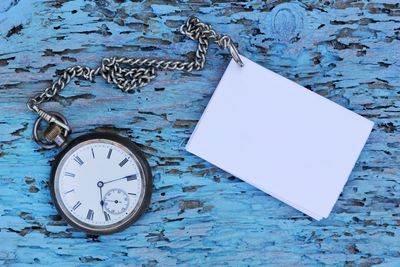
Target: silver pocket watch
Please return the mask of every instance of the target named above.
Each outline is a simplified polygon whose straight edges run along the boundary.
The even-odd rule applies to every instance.
[[[237,50],[230,37],[226,35],[219,35],[207,24],[194,17],[190,17],[180,28],[180,32],[193,40],[198,40],[197,50],[193,59],[187,61],[144,58],[135,58],[117,57],[103,58],[101,65],[94,69],[77,65],[66,69],[52,85],[30,99],[27,104],[28,109],[34,112],[39,116],[33,126],[33,138],[43,149],[61,148],[52,165],[50,180],[50,189],[53,202],[57,210],[68,223],[78,229],[91,234],[111,234],[125,229],[137,220],[149,206],[152,189],[152,174],[148,163],[138,146],[129,139],[113,133],[107,133],[95,132],[86,134],[70,141],[66,138],[72,132],[67,121],[60,113],[44,111],[39,105],[53,99],[74,78],[79,78],[91,81],[97,76],[103,77],[108,83],[112,83],[125,92],[132,93],[137,88],[147,85],[156,75],[156,70],[178,70],[190,72],[203,69],[205,62],[205,57],[210,41],[218,44],[221,48],[228,49],[236,63],[243,66]],[[42,122],[48,122],[47,128],[42,132],[41,128]]]
[[[128,139],[112,133],[101,133],[93,132],[79,137],[68,143],[65,147],[57,156],[53,164],[50,179],[50,189],[53,201],[58,211],[66,220],[71,225],[86,232],[94,234],[108,234],[120,231],[126,228],[139,218],[147,208],[150,202],[152,187],[152,177],[149,165],[140,149]]]

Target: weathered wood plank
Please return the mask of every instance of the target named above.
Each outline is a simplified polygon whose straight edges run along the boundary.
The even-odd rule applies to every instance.
[[[3,242],[0,251],[0,264],[21,265],[32,263],[39,265],[60,264],[64,266],[95,262],[107,265],[124,264],[151,266],[192,265],[358,265],[369,266],[381,263],[400,264],[400,187],[399,98],[400,90],[400,5],[398,1],[330,1],[251,1],[247,2],[223,1],[166,2],[151,0],[138,3],[130,1],[3,0],[0,5],[0,238]],[[31,133],[34,116],[24,107],[28,96],[40,91],[54,79],[54,72],[77,63],[94,67],[106,56],[187,58],[195,48],[195,43],[181,36],[177,29],[189,15],[195,15],[212,24],[218,32],[229,34],[239,43],[240,51],[249,58],[376,122],[375,128],[332,214],[328,219],[317,222],[190,154],[184,151],[184,146],[228,63],[229,55],[211,45],[205,71],[191,73],[162,73],[148,86],[133,95],[126,95],[99,79],[93,84],[79,80],[69,87],[57,101],[48,104],[47,108],[62,112],[69,120],[76,136],[96,128],[108,128],[129,136],[140,145],[148,155],[155,177],[153,198],[150,209],[138,223],[124,232],[112,236],[94,237],[75,231],[60,218],[51,202],[48,186],[49,163],[57,152],[40,150],[32,140]]]

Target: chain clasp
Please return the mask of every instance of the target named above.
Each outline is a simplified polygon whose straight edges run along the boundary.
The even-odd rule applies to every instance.
[[[220,47],[224,49],[228,49],[232,57],[237,64],[241,67],[245,66],[244,65],[243,61],[241,60],[240,55],[237,48],[233,42],[230,36],[226,35],[221,35],[223,36],[217,36],[216,38],[216,42]]]
[[[245,66],[244,65],[243,61],[241,59],[238,51],[236,47],[233,43],[230,43],[228,46],[228,48],[230,52],[232,57],[237,64],[241,67]]]

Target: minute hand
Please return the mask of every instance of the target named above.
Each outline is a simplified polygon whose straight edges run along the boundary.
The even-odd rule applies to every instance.
[[[127,181],[135,180],[137,179],[137,175],[135,174],[131,175],[130,175],[119,178],[105,182],[103,183],[105,184],[117,181],[118,180],[127,179]]]

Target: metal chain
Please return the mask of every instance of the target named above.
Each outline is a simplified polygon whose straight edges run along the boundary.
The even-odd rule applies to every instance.
[[[156,70],[177,70],[190,72],[194,70],[199,70],[204,69],[205,59],[210,41],[215,43],[221,48],[229,50],[233,58],[239,65],[243,65],[237,50],[229,36],[225,35],[218,35],[210,25],[202,22],[197,17],[190,17],[180,28],[180,32],[193,40],[197,40],[198,44],[194,59],[191,61],[171,60],[147,58],[136,58],[116,57],[102,58],[101,66],[94,69],[84,66],[76,65],[67,69],[48,87],[42,92],[34,96],[28,100],[27,105],[28,109],[38,114],[41,119],[58,124],[66,131],[70,131],[68,125],[57,118],[39,107],[42,103],[50,100],[56,96],[74,78],[79,78],[91,81],[94,81],[95,77],[100,75],[109,83],[114,84],[124,92],[134,92],[136,88],[143,87],[156,77]]]

